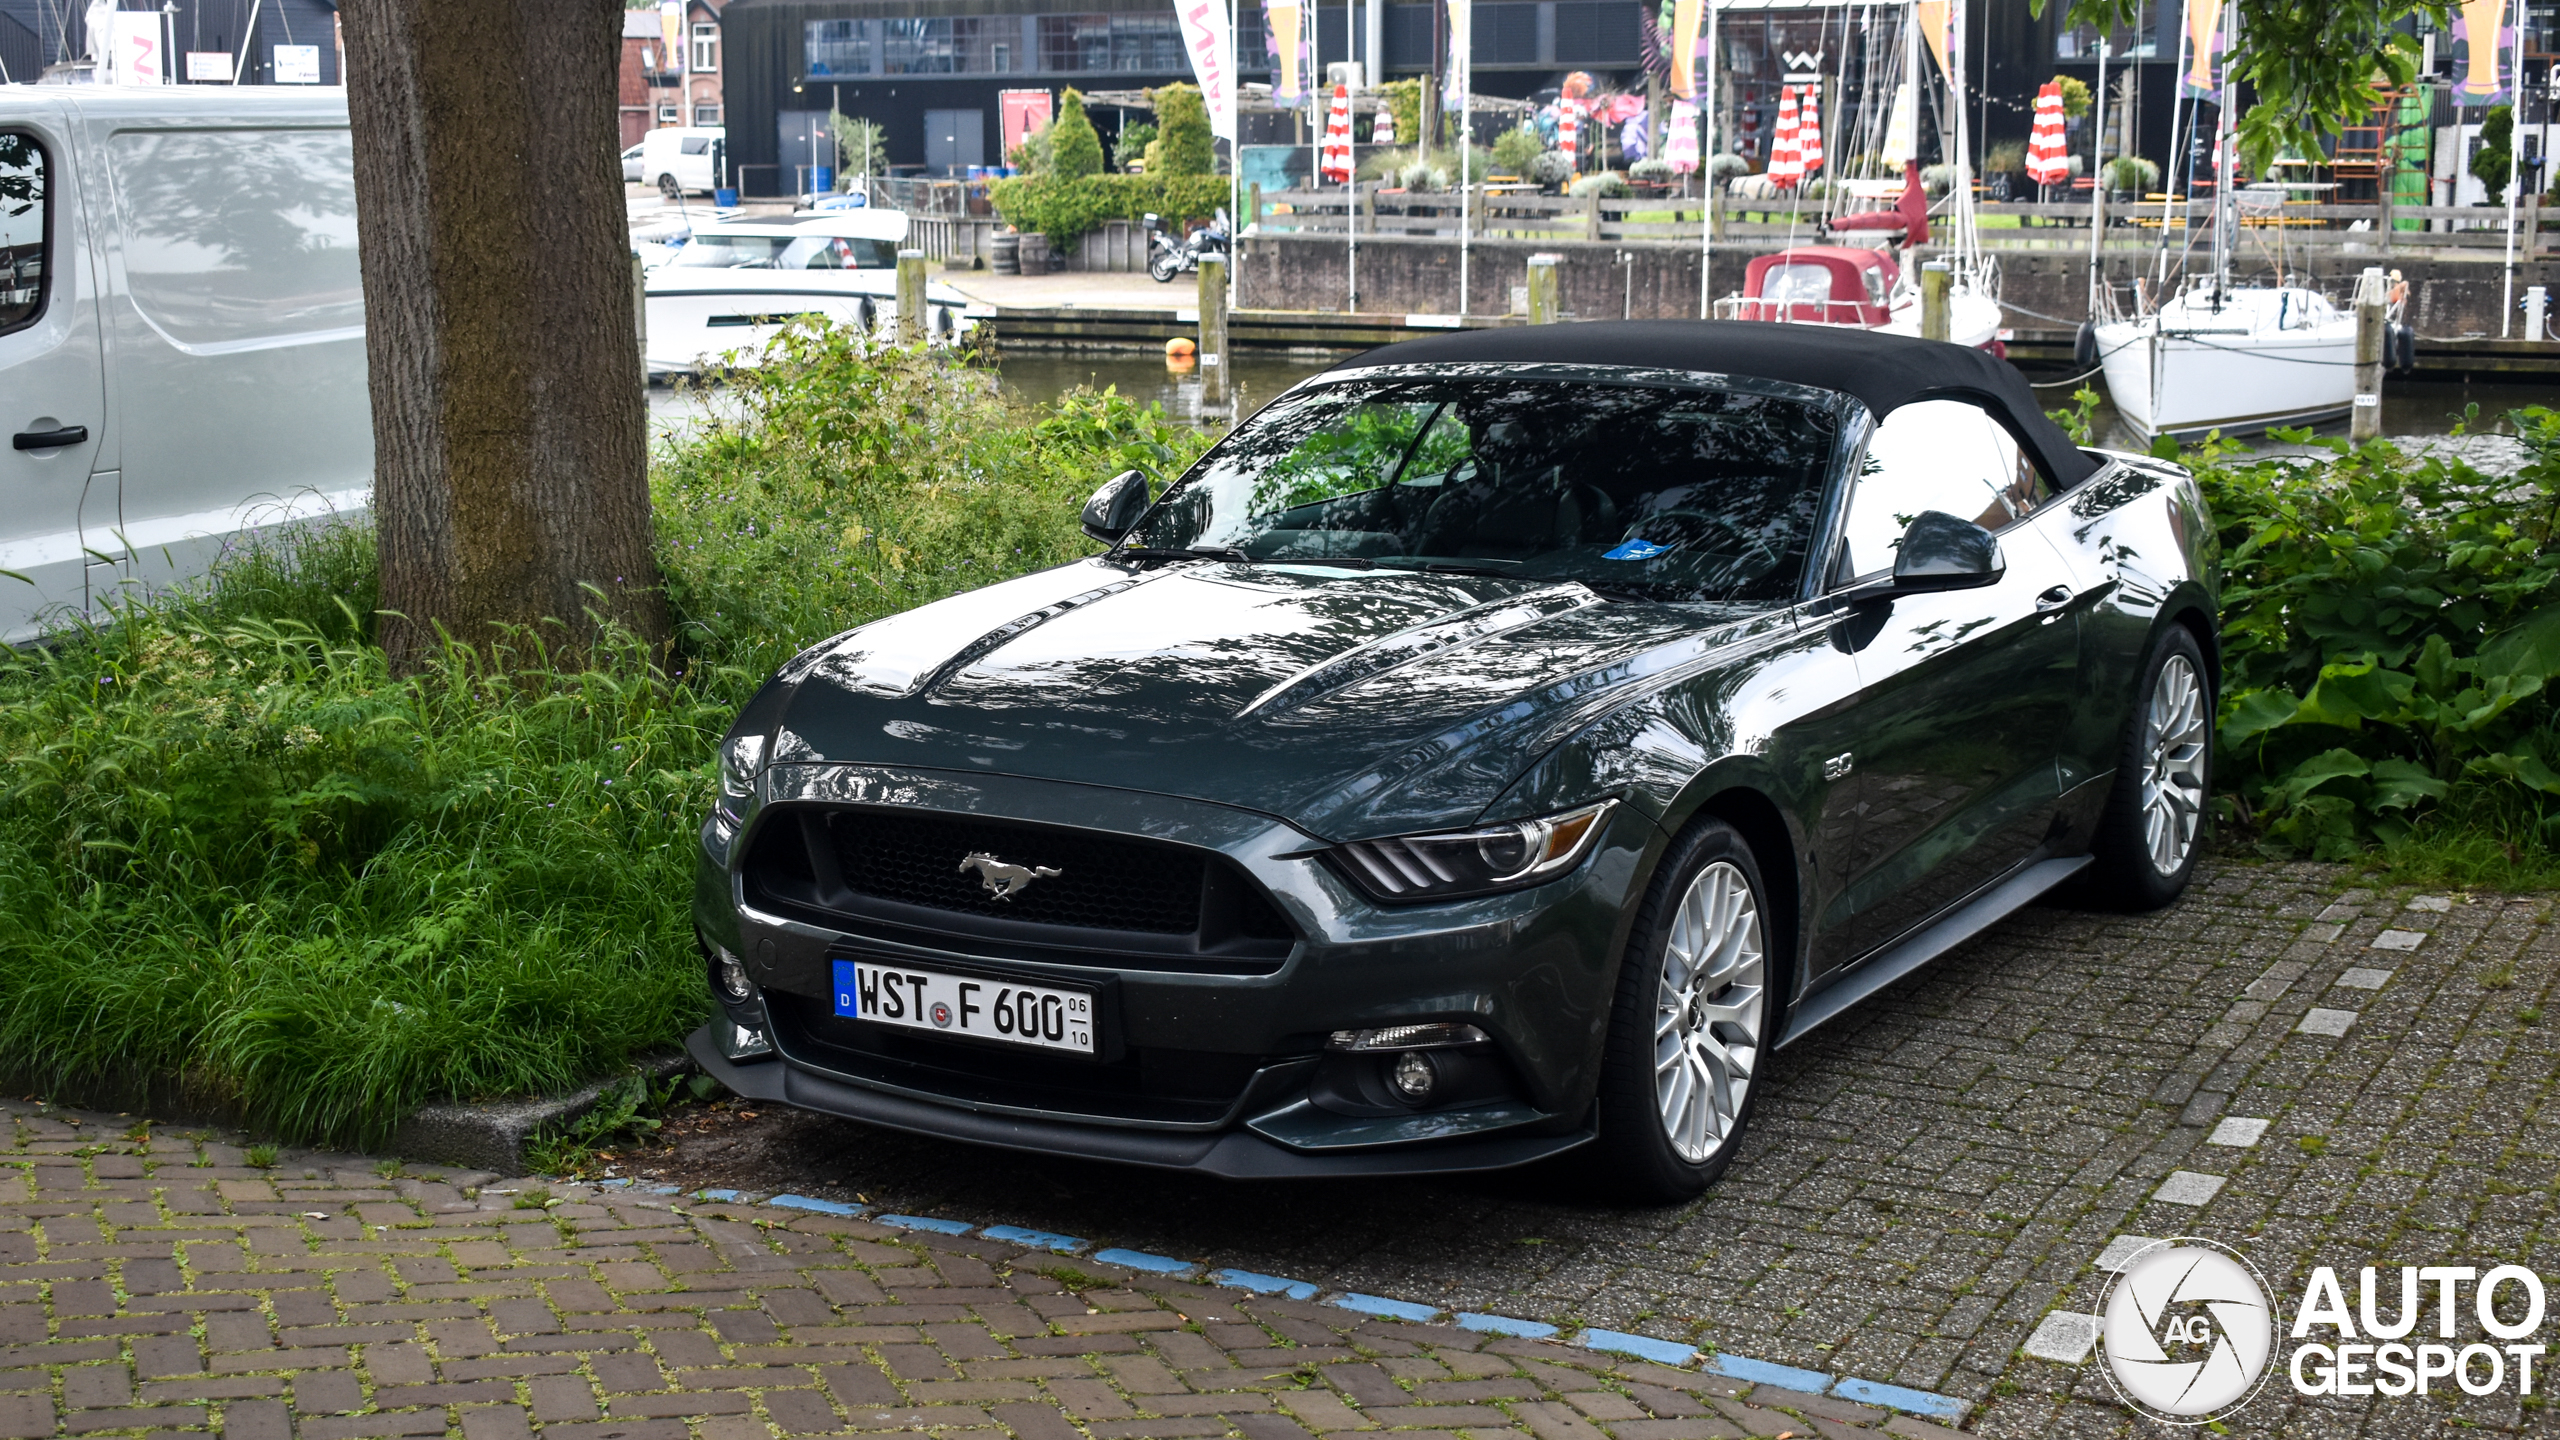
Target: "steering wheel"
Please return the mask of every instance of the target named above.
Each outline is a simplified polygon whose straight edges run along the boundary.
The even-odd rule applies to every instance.
[[[1678,508],[1655,511],[1629,524],[1621,540],[1641,540],[1664,545],[1669,549],[1722,550],[1748,560],[1755,552],[1771,564],[1778,558],[1765,539],[1722,516],[1692,509]],[[1731,544],[1718,546],[1707,543],[1712,537],[1729,537]],[[1666,530],[1671,533],[1669,544],[1662,537]]]

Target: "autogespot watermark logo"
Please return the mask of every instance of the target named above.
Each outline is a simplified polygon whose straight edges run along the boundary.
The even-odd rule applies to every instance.
[[[2457,1386],[2465,1395],[2486,1396],[2513,1385],[2518,1395],[2531,1396],[2544,1343],[2519,1343],[2541,1329],[2546,1309],[2542,1277],[2524,1266],[2398,1266],[2396,1294],[2377,1266],[2356,1271],[2356,1304],[2351,1308],[2334,1267],[2313,1268],[2289,1328],[2290,1356],[2278,1356],[2279,1331],[2286,1329],[2255,1266],[2230,1246],[2192,1236],[2156,1242],[2133,1255],[2103,1292],[2100,1310],[2101,1371],[2125,1404],[2164,1424],[2201,1425],[2225,1418],[2249,1403],[2280,1367],[2299,1395],[2399,1398]],[[2455,1343],[2470,1317],[2497,1343]],[[2430,1318],[2438,1342],[2421,1339]]]
[[[2103,1373],[2125,1403],[2153,1418],[2172,1424],[2205,1424],[2242,1407],[2265,1381],[2277,1323],[2264,1283],[2242,1255],[2212,1241],[2181,1237],[2139,1251],[2109,1285],[2102,1306]]]

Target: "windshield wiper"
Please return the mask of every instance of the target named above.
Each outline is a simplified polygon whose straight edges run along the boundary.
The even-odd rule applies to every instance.
[[[1379,562],[1375,568],[1401,569],[1438,574],[1481,576],[1507,576],[1513,573],[1508,570],[1494,567],[1440,562],[1429,562],[1414,564],[1391,562]]]
[[[1126,546],[1110,553],[1117,558],[1145,561],[1188,559],[1202,559],[1242,563],[1256,563],[1255,558],[1234,547],[1178,547],[1168,548],[1137,546]]]

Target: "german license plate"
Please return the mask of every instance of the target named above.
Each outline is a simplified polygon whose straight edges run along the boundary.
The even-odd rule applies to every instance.
[[[834,959],[833,1007],[835,1015],[948,1036],[959,1036],[1091,1055],[1096,1051],[1093,995],[1085,990],[951,975],[923,967],[866,960]]]

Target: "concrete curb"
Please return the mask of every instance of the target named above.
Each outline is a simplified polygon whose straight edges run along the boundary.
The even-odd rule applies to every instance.
[[[646,1057],[634,1062],[633,1069],[600,1079],[563,1095],[475,1103],[455,1102],[423,1106],[401,1122],[384,1151],[400,1157],[462,1165],[499,1174],[521,1174],[529,1167],[524,1153],[528,1144],[546,1131],[575,1121],[593,1108],[608,1090],[623,1083],[634,1071],[657,1080],[691,1067],[691,1060],[679,1052]]]

